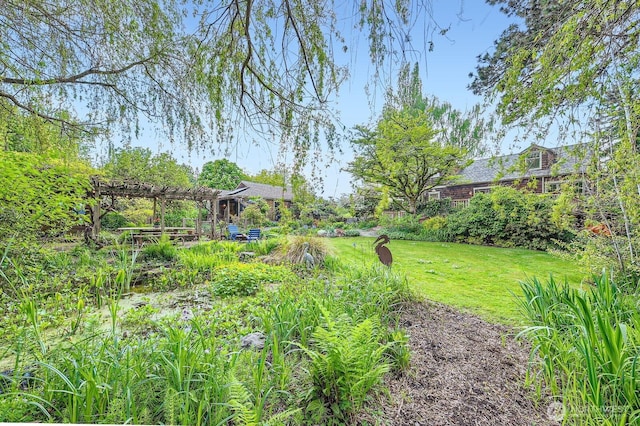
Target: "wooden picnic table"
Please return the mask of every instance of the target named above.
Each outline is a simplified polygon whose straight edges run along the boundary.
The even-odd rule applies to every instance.
[[[162,232],[161,227],[124,227],[116,229],[121,232],[127,231],[131,231],[133,233]],[[163,232],[171,232],[182,233],[183,231],[188,234],[195,233],[195,228],[191,227],[165,227]]]
[[[197,237],[195,228],[189,227],[165,227],[163,231],[160,227],[124,227],[116,229],[121,232],[130,232],[134,241],[140,245],[141,245],[144,240],[150,240],[162,237],[164,235],[173,240],[177,239],[183,241],[196,239]]]

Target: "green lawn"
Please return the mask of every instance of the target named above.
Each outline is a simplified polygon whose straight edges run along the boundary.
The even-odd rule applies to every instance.
[[[579,285],[583,277],[573,263],[547,253],[522,249],[509,249],[448,243],[439,243],[396,240],[387,245],[393,255],[393,264],[392,269],[407,276],[411,287],[417,295],[476,313],[491,321],[517,325],[521,323],[521,318],[513,293],[519,296],[520,292],[519,281],[535,276],[544,281],[551,274],[559,281],[565,280],[574,285]],[[378,260],[374,250],[374,238],[335,238],[327,240],[335,255],[347,263],[364,264]]]

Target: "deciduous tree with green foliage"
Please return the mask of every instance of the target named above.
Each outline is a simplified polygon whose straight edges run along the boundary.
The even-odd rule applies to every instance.
[[[542,132],[527,132],[543,138],[552,123],[559,125],[561,137],[589,141],[588,148],[595,161],[586,176],[586,214],[595,220],[605,222],[614,235],[610,242],[613,262],[624,275],[639,274],[638,261],[640,214],[640,155],[638,151],[638,133],[640,129],[639,73],[640,5],[635,1],[575,0],[556,2],[489,0],[493,4],[500,4],[504,13],[521,18],[520,22],[509,27],[496,43],[495,51],[479,58],[480,63],[472,87],[476,93],[483,93],[498,100],[498,111],[506,125],[523,128],[537,128]]]
[[[396,206],[415,215],[419,200],[431,189],[450,180],[458,169],[468,163],[467,151],[451,145],[442,145],[436,138],[437,132],[433,129],[431,121],[426,114],[404,111],[390,111],[378,123],[374,131],[360,126],[356,128],[357,136],[352,142],[356,155],[353,161],[349,163],[347,170],[366,183],[370,183],[380,187],[387,192],[390,199]]]
[[[261,169],[257,174],[253,175],[248,175],[247,179],[253,182],[266,184],[276,186],[285,186],[286,176],[286,172],[277,170],[271,170]]]
[[[49,122],[39,117],[22,113],[15,107],[0,98],[0,139],[4,144],[0,153],[0,250],[13,238],[14,246],[29,245],[37,236],[62,234],[74,225],[82,224],[88,221],[88,216],[83,214],[87,201],[86,195],[90,187],[89,176],[94,172],[84,155],[88,141],[87,135],[71,132],[64,132],[59,124]]]
[[[240,167],[236,164],[226,159],[220,159],[212,162],[208,162],[204,164],[201,172],[197,180],[198,185],[217,189],[228,190],[235,189],[246,176]]]
[[[465,114],[453,109],[450,104],[441,102],[434,98],[424,98],[417,63],[411,68],[407,62],[401,66],[396,91],[389,91],[382,115],[374,130],[361,126],[356,127],[356,136],[351,143],[357,155],[347,168],[356,178],[381,190],[382,195],[378,210],[391,203],[403,210],[415,215],[419,202],[430,189],[450,181],[458,170],[467,165],[472,154],[481,151],[484,133],[488,127],[477,108],[470,114]]]
[[[451,104],[440,100],[436,96],[423,97],[422,90],[422,83],[419,72],[419,67],[416,62],[411,68],[409,63],[404,63],[400,68],[396,93],[392,90],[388,91],[384,110],[413,110],[422,112],[428,116],[432,126],[436,133],[436,139],[443,145],[455,146],[465,150],[472,156],[484,154],[486,136],[493,128],[493,121],[485,117],[481,105],[475,105],[468,111],[463,112],[455,109]]]
[[[142,183],[179,187],[191,187],[195,180],[190,166],[179,164],[171,154],[167,153],[152,154],[151,150],[147,148],[133,147],[129,147],[115,150],[109,159],[104,165],[103,168],[107,177],[119,180],[131,180]]]
[[[318,138],[308,138],[323,128],[328,130],[329,144],[334,144],[331,100],[348,74],[334,50],[348,51],[358,45],[357,34],[362,32],[369,43],[369,55],[376,69],[384,69],[385,62],[411,46],[411,33],[417,19],[423,19],[430,5],[428,0],[366,1],[337,5],[331,2],[312,0],[267,0],[203,2],[183,2],[171,0],[56,0],[50,1],[37,0],[28,2],[4,1],[0,26],[0,65],[0,96],[21,109],[49,120],[84,129],[107,129],[118,122],[128,136],[139,132],[144,121],[161,123],[169,139],[182,141],[190,147],[211,148],[211,141],[223,144],[248,123],[259,131],[278,133],[283,143],[301,152],[309,149],[309,140],[321,143]],[[78,113],[86,111],[79,122],[60,116],[57,112],[71,104],[78,105]],[[355,33],[351,45],[344,32]],[[424,40],[425,34],[418,34],[417,39]]]

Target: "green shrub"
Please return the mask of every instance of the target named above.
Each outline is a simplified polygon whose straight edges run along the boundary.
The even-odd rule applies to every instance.
[[[293,279],[294,275],[288,268],[281,266],[277,266],[253,263],[249,264],[239,263],[229,265],[216,268],[211,272],[211,281],[212,291],[214,295],[222,297],[237,296],[251,296],[256,294],[262,287],[266,283],[277,283]]]
[[[348,237],[357,237],[361,235],[361,234],[360,230],[356,229],[348,229],[346,230],[345,231],[345,236]]]
[[[435,216],[427,219],[422,223],[423,229],[428,231],[437,230],[443,229],[446,225],[447,221],[446,217],[440,216]]]
[[[248,222],[252,226],[263,226],[268,220],[265,211],[264,213],[259,204],[251,204],[244,209],[242,213],[242,218]]]
[[[357,222],[357,227],[361,229],[370,229],[375,227],[378,226],[378,221],[375,219],[369,219],[365,220],[362,220]]]
[[[448,233],[455,241],[478,244],[495,245],[505,247],[520,247],[541,250],[557,246],[556,241],[567,241],[572,237],[571,233],[558,227],[551,218],[554,199],[536,194],[528,193],[509,187],[497,187],[489,194],[479,193],[472,198],[468,207],[448,216],[446,229]]]
[[[438,199],[430,200],[419,206],[417,210],[419,214],[429,217],[442,216],[446,215],[452,212],[451,198],[447,198],[445,199]]]
[[[128,222],[126,217],[119,213],[114,212],[110,212],[104,215],[100,221],[102,228],[106,230],[115,230],[119,228],[127,226]]]
[[[422,225],[417,217],[412,215],[406,215],[401,217],[395,218],[387,218],[381,221],[381,225],[385,228],[385,233],[389,234],[390,233],[415,234],[419,234],[422,228]]]
[[[174,260],[177,256],[178,251],[177,249],[170,240],[168,236],[164,235],[156,243],[145,245],[142,251],[147,258],[160,260],[163,261],[170,261]]]

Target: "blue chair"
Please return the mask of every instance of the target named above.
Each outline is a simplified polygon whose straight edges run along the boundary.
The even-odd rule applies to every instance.
[[[260,229],[250,229],[247,236],[247,241],[257,241],[259,238],[260,240],[261,233]]]
[[[240,234],[239,230],[237,226],[238,225],[230,224],[228,227],[229,239],[232,240],[236,240],[238,235]]]

